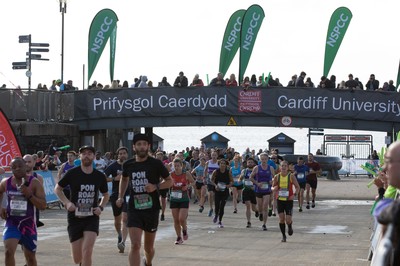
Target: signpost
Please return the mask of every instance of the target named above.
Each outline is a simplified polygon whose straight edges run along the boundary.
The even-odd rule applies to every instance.
[[[324,135],[324,129],[318,128],[309,128],[308,139],[308,153],[310,153],[311,140],[311,136],[314,135],[322,135],[320,136]]]
[[[28,71],[26,71],[26,75],[28,78],[28,88],[30,91],[31,87],[31,78],[32,74],[31,69],[31,60],[36,60],[49,61],[49,59],[42,58],[42,54],[32,54],[32,52],[38,52],[42,53],[45,52],[49,52],[49,48],[36,48],[39,47],[49,47],[49,43],[32,43],[31,40],[31,35],[20,35],[19,38],[19,43],[28,43],[29,45],[28,52],[26,52],[26,62],[13,62],[12,65],[12,69],[16,70],[19,69],[28,69]],[[29,96],[28,99],[29,101]]]

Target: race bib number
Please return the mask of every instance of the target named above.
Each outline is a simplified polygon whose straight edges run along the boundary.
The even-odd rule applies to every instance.
[[[234,177],[233,179],[235,183],[238,183],[239,181],[239,177]]]
[[[182,191],[171,191],[171,198],[176,199],[181,199],[183,194]]]
[[[10,200],[10,215],[13,216],[26,216],[27,208],[27,203],[28,203],[25,197],[23,196],[14,196],[13,199]]]
[[[253,182],[249,180],[245,180],[244,182],[245,186],[253,186]]]
[[[88,203],[77,203],[76,206],[75,212],[75,216],[83,217],[92,216],[93,214],[93,209],[92,204]]]
[[[305,176],[304,173],[298,173],[297,175],[297,179],[302,180],[306,177]]]
[[[269,183],[267,182],[262,182],[261,185],[261,189],[266,190],[269,188]]]
[[[226,187],[226,184],[221,182],[220,183],[219,181],[217,185],[220,191],[225,191]]]
[[[152,208],[153,204],[152,197],[148,194],[137,194],[139,195],[134,195],[134,203],[135,209],[141,210],[148,209]]]
[[[289,196],[289,191],[286,189],[281,189],[281,191],[280,189],[278,193],[279,197],[281,197],[288,198]]]

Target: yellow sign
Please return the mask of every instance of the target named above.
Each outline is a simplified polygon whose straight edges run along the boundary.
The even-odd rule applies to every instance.
[[[237,126],[237,124],[234,118],[231,116],[227,124],[227,126]]]

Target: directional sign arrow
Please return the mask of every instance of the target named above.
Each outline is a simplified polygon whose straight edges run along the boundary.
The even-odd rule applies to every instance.
[[[49,49],[43,48],[31,48],[30,51],[33,52],[49,52]]]
[[[30,47],[31,45],[31,47],[35,46],[40,47],[49,47],[49,43],[31,43]]]
[[[19,43],[28,43],[30,40],[30,35],[20,35],[19,38]]]
[[[31,59],[40,59],[41,58],[41,54],[31,54],[30,57],[31,55]],[[29,56],[29,53],[26,54]]]
[[[21,65],[25,65],[28,63],[24,62],[12,62],[13,67],[14,66]]]
[[[19,65],[18,66],[14,66],[11,68],[15,70],[18,69],[27,69],[27,68],[26,64],[25,66]]]

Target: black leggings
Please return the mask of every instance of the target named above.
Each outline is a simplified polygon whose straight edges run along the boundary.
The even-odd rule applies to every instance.
[[[221,221],[224,214],[224,208],[226,204],[227,199],[229,195],[227,190],[222,192],[216,191],[215,194],[215,216],[218,216],[220,222]]]

